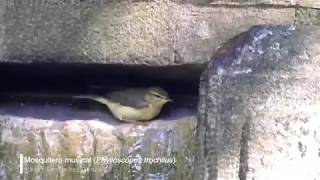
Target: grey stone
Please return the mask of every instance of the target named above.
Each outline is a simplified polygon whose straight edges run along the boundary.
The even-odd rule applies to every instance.
[[[319,26],[320,24],[320,11],[319,9],[305,8],[297,8],[296,13],[297,22],[300,24],[308,25],[312,25]]]
[[[261,180],[268,179],[319,179],[320,172],[318,167],[320,163],[319,152],[320,143],[319,139],[320,127],[320,85],[319,81],[320,73],[320,28],[308,26],[257,26],[239,35],[223,46],[213,57],[206,72],[202,76],[200,89],[199,124],[197,136],[199,145],[198,146],[196,168],[194,176],[200,179],[257,179]]]
[[[173,1],[167,0],[145,1],[85,1],[27,0],[20,3],[13,1],[1,1],[0,16],[1,29],[0,34],[0,62],[28,63],[35,62],[81,63],[147,65],[158,66],[189,64],[200,64],[207,63],[212,55],[225,41],[257,24],[292,24],[296,22],[309,22],[309,19],[319,19],[316,15],[308,16],[299,16],[303,19],[297,19],[296,15],[297,7],[305,7],[301,1],[238,1],[239,7],[235,1],[207,1]],[[318,8],[317,0],[309,3],[307,7]]]
[[[39,179],[48,180],[63,179],[67,180],[76,179],[164,179],[191,179],[195,150],[195,143],[196,113],[195,109],[188,107],[183,107],[165,110],[158,118],[145,125],[140,125],[129,123],[122,123],[114,119],[108,111],[101,111],[97,109],[85,110],[67,103],[59,104],[44,102],[29,101],[18,104],[13,102],[2,103],[0,107],[0,131],[1,135],[0,152],[0,180],[3,176],[8,179]],[[24,157],[23,175],[19,174],[19,165],[20,153]],[[35,162],[31,163],[32,157]],[[43,163],[40,161],[48,161]]]
[[[308,1],[300,0],[275,0],[277,1],[271,0],[228,0],[220,0],[222,1],[216,0],[207,1],[210,3],[208,4],[217,5],[223,5],[242,6],[246,6],[250,5],[251,6],[262,5],[266,5],[285,6],[289,7],[292,6],[301,7],[320,8],[320,4],[319,1],[315,0]]]

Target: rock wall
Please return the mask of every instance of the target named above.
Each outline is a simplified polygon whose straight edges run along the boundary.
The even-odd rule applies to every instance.
[[[0,103],[0,131],[1,135],[0,154],[0,179],[35,179],[52,180],[61,179],[65,180],[100,179],[152,179],[156,178],[169,179],[191,179],[195,150],[195,142],[196,114],[194,109],[180,107],[173,110],[168,110],[155,120],[144,125],[140,125],[129,123],[122,123],[114,119],[106,109],[100,111],[95,108],[82,110],[71,104],[51,103],[42,100],[38,102],[32,101]],[[19,163],[23,160],[22,165]]]
[[[162,77],[161,81],[194,80],[213,55],[208,68],[201,78],[199,111],[197,118],[194,108],[185,108],[178,105],[146,126],[118,123],[105,111],[94,110],[82,111],[74,109],[73,104],[64,103],[60,104],[35,101],[15,103],[1,100],[0,109],[0,130],[1,134],[0,157],[0,179],[111,179],[190,179],[194,168],[194,179],[280,179],[316,179],[320,176],[315,164],[319,164],[319,95],[315,92],[319,92],[319,28],[303,26],[259,26],[239,35],[255,24],[299,24],[320,25],[319,1],[275,1],[269,0],[249,1],[209,1],[205,0],[193,1],[174,1],[166,0],[144,1],[94,1],[90,0],[72,1],[40,0],[10,1],[1,0],[0,5],[0,62],[25,64],[34,63],[72,64],[119,65],[139,65],[145,70],[124,70],[124,78],[132,78],[131,71],[142,76]],[[38,163],[23,166],[25,174],[19,174],[19,160],[21,153],[24,157],[81,158],[110,157],[123,158],[135,158],[164,156],[175,159],[175,164],[112,163],[112,165],[104,163],[56,163],[43,166]],[[147,66],[171,66],[171,70],[159,70],[155,71]],[[108,66],[111,74],[114,66]],[[236,35],[228,44],[223,44]],[[2,66],[1,71],[5,71],[7,66]],[[73,73],[80,76],[86,73]],[[117,77],[106,73],[110,78]],[[223,45],[223,49],[214,52]],[[173,88],[185,88],[177,85]],[[0,76],[6,79],[5,73]]]
[[[198,138],[198,149],[195,176],[200,179],[226,179],[230,180],[257,179],[261,180],[280,179],[302,179],[317,180],[320,176],[318,165],[320,161],[319,151],[320,143],[320,98],[319,94],[320,86],[319,80],[320,74],[320,31],[319,27],[301,26],[258,26],[252,28],[248,31],[239,35],[223,46],[213,57],[206,72],[202,76],[200,91]]]
[[[315,1],[200,1],[173,1],[167,0],[145,1],[81,1],[27,0],[22,2],[10,1],[1,1],[0,14],[0,48],[0,61],[24,63],[37,62],[82,63],[125,64],[140,64],[158,66],[186,64],[202,64],[208,62],[213,53],[227,40],[239,33],[245,31],[252,26],[258,24],[291,24],[298,23],[319,24],[319,3]],[[315,11],[307,16],[298,14],[300,10],[307,11]]]

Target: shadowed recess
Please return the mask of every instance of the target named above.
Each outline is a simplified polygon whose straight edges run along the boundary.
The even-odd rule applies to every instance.
[[[140,66],[112,65],[98,64],[51,64],[45,63],[17,64],[4,63],[0,65],[0,79],[2,83],[0,90],[1,92],[32,91],[64,93],[100,93],[106,90],[121,87],[137,87],[160,86],[173,93],[186,94],[192,94],[196,95],[198,92],[198,86],[199,78],[205,66],[199,65],[190,65],[168,66],[162,67]]]
[[[62,120],[73,119],[81,119],[80,117],[91,120],[94,116],[100,119],[109,113],[104,113],[106,109],[104,105],[85,99],[73,99],[72,96],[82,94],[91,94],[102,95],[110,91],[130,87],[142,87],[159,86],[167,90],[173,101],[164,107],[163,112],[160,117],[168,120],[179,114],[179,116],[185,116],[177,112],[187,108],[189,114],[195,113],[198,100],[198,86],[200,74],[202,73],[202,67],[189,65],[160,67],[140,66],[111,65],[95,64],[53,64],[34,63],[30,64],[0,64],[0,77],[2,84],[0,88],[0,114],[9,114],[21,117],[30,117],[46,119],[54,118]]]

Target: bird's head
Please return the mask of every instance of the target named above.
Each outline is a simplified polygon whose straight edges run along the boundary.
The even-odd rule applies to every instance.
[[[161,104],[162,105],[168,102],[172,101],[169,97],[167,92],[163,89],[159,87],[150,87],[152,88],[148,88],[146,93],[145,98],[148,102],[157,104]]]

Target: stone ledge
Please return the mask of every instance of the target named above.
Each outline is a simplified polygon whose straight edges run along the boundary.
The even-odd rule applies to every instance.
[[[195,149],[195,144],[196,112],[187,108],[178,108],[168,112],[144,126],[116,121],[108,112],[90,110],[77,110],[69,106],[53,105],[38,105],[34,104],[6,105],[2,104],[0,108],[0,121],[1,143],[0,147],[1,153],[2,172],[1,176],[10,179],[20,177],[17,167],[19,155],[22,154],[26,157],[51,158],[97,158],[101,157],[108,158],[127,158],[148,157],[152,158],[163,157],[174,159],[176,163],[157,163],[153,164],[147,163],[142,164],[136,163],[103,163],[105,162],[63,164],[55,163],[47,165],[43,165],[38,163],[24,165],[24,176],[33,179],[39,178],[44,179],[56,179],[58,176],[64,179],[73,179],[77,177],[80,179],[91,177],[103,178],[104,176],[110,178],[123,177],[120,179],[131,177],[148,177],[167,174],[170,177],[184,177],[187,179],[191,177],[191,171],[193,164]],[[93,170],[89,172],[87,168],[92,168]],[[72,173],[72,169],[76,171]]]

